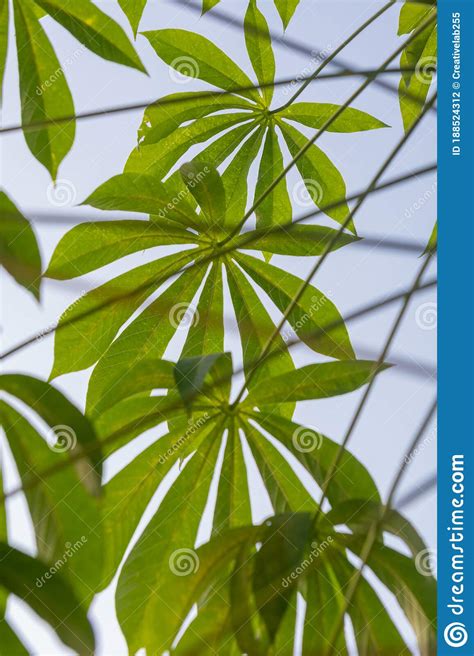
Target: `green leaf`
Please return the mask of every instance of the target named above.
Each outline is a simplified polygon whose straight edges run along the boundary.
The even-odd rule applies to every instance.
[[[207,448],[197,452],[186,466],[184,472],[171,489],[131,552],[123,567],[117,586],[116,604],[119,621],[132,653],[142,647],[154,654],[174,639],[174,628],[176,617],[170,604],[176,579],[184,575],[191,579],[199,569],[199,558],[193,549],[202,515],[207,500],[220,442],[215,434],[214,440],[208,442]],[[166,597],[167,603],[162,602]]]
[[[182,352],[182,357],[188,358],[210,354],[224,352],[224,293],[221,262],[217,260],[212,266],[209,272],[200,297]]]
[[[436,650],[436,619],[437,615],[436,602],[436,582],[434,578],[419,573],[412,559],[379,543],[374,543],[368,565],[384,585],[394,594],[416,633],[419,649],[422,656],[428,656]],[[346,536],[343,542],[358,556],[361,552],[366,538],[351,536]]]
[[[19,284],[29,291],[39,300],[41,275],[41,258],[35,234],[30,224],[4,192],[0,192],[0,262]]]
[[[186,432],[179,430],[168,433],[139,454],[135,459],[111,479],[104,489],[104,566],[103,583],[104,587],[110,582],[118,567],[141,518],[160,483],[174,464],[181,456],[185,446],[206,435],[216,427],[208,416],[204,415],[202,420],[196,419]],[[123,512],[123,499],[127,499],[127,513]]]
[[[264,133],[264,131],[260,126],[242,145],[240,149],[222,175],[222,180],[225,190],[227,203],[226,224],[229,228],[236,226],[244,216],[247,207],[248,193],[249,189],[248,180],[251,167],[257,156],[260,149]]]
[[[194,78],[198,78],[227,91],[234,91],[236,87],[247,88],[254,86],[248,76],[221,50],[208,39],[198,34],[189,31],[177,29],[165,29],[161,30],[144,32],[144,34],[160,58],[176,70],[184,75]],[[256,102],[260,102],[260,96],[257,90],[250,89],[236,93]]]
[[[195,161],[184,164],[180,169],[183,179],[202,211],[202,217],[203,221],[211,229],[224,225],[226,210],[226,202],[225,191],[221,177],[214,167],[201,161]]]
[[[433,255],[436,253],[437,249],[438,236],[437,234],[438,230],[437,221],[434,226],[427,245],[422,255]]]
[[[344,224],[347,220],[349,213],[349,208],[344,200],[346,196],[346,187],[342,175],[323,151],[313,144],[306,153],[297,160],[296,164],[306,187],[309,196],[318,208],[330,207],[334,204],[339,203],[334,208],[325,210],[325,213],[339,223]],[[279,122],[280,127],[292,157],[296,157],[304,146],[308,144],[308,138],[292,126]],[[351,220],[347,228],[352,231],[356,232]],[[299,196],[302,192],[295,189],[295,195]],[[306,204],[306,198],[303,203]]]
[[[204,142],[222,131],[239,124],[252,118],[250,113],[233,113],[214,116],[206,116],[197,120],[190,124],[178,128],[158,143],[145,146],[140,146],[132,152],[126,164],[125,172],[134,172],[148,175],[152,174],[159,178],[163,178],[183,155],[188,151],[191,146]],[[201,153],[200,157],[214,164],[207,154]],[[250,130],[253,125],[245,126]],[[237,142],[234,147],[238,146]]]
[[[75,112],[72,97],[64,73],[48,38],[30,5],[22,0],[14,0],[14,11],[19,70],[22,123],[26,125],[36,123],[45,124],[36,128],[24,130],[25,139],[30,150],[36,159],[46,167],[54,180],[57,175],[58,167],[73,145],[75,133],[75,121],[55,123],[55,119],[60,116],[74,116]]]
[[[379,522],[383,514],[385,515],[381,528],[381,532],[387,531],[404,541],[414,557],[426,549],[426,545],[409,521],[394,509],[386,511],[382,505],[374,500],[360,499],[351,499],[335,506],[327,514],[327,519],[335,525],[349,523],[351,530],[364,536],[368,534],[371,528]]]
[[[79,371],[93,365],[105,352],[121,327],[155,289],[168,278],[194,259],[193,253],[186,252],[178,255],[171,255],[133,269],[90,291],[73,303],[61,316],[56,330],[54,363],[51,378],[74,371]]]
[[[0,389],[16,397],[26,404],[35,412],[51,427],[58,437],[58,448],[65,450],[72,455],[78,455],[85,450],[88,457],[79,459],[75,464],[80,479],[86,488],[96,493],[100,492],[101,468],[102,458],[101,453],[92,424],[61,392],[48,383],[23,374],[2,374],[0,378]]]
[[[25,495],[35,532],[38,557],[44,561],[57,566],[68,579],[82,603],[88,605],[100,582],[102,554],[100,535],[101,518],[97,501],[87,493],[70,467],[64,468],[43,480],[41,472],[55,466],[60,462],[67,463],[69,454],[62,452],[62,447],[51,447],[22,415],[4,402],[0,402],[0,419],[17,467],[23,485],[34,481],[35,487],[25,489]],[[48,585],[48,580],[43,580],[44,585]],[[67,427],[62,426],[63,434]]]
[[[311,128],[318,129],[322,128],[327,121],[340,109],[340,105],[325,103],[302,102],[298,103],[294,103],[277,114],[278,117],[295,121]],[[342,132],[346,133],[370,130],[388,127],[386,124],[363,111],[348,106],[331,124],[326,130],[329,132]]]
[[[74,278],[100,268],[129,254],[164,245],[191,244],[196,242],[196,236],[166,219],[160,219],[159,222],[125,220],[115,221],[83,223],[70,230],[61,240],[55,250],[45,276],[51,278],[64,280]]]
[[[99,209],[106,210],[137,212],[155,215],[162,219],[166,219],[177,222],[186,228],[191,227],[198,227],[193,209],[189,204],[186,196],[178,198],[178,203],[171,197],[167,185],[161,182],[158,177],[150,175],[131,173],[124,173],[113,177],[98,187],[83,203]],[[168,230],[169,226],[165,221],[164,225]],[[103,228],[108,231],[107,227]]]
[[[402,75],[399,87],[399,102],[405,131],[409,130],[422,112],[435,74],[437,59],[437,27],[431,25],[418,35],[410,47],[404,50],[401,57],[401,68],[415,68],[415,72]]]
[[[132,28],[135,39],[136,37],[139,26],[147,1],[148,0],[118,0],[119,4],[123,11],[126,15]]]
[[[264,85],[273,84],[275,76],[275,60],[268,25],[263,14],[259,10],[255,0],[250,0],[244,21],[244,27],[247,50],[254,70],[260,85],[264,86],[262,90],[263,95],[267,107],[270,106],[273,95],[273,86],[266,86]]]
[[[212,354],[179,360],[175,367],[175,376],[176,384],[185,405],[189,407],[197,398],[206,397],[211,405],[229,401],[230,386],[232,370],[232,360],[230,354],[223,354]]]
[[[252,390],[246,400],[246,406],[257,405],[257,406],[326,398],[348,393],[358,389],[370,381],[374,375],[386,369],[387,365],[377,366],[376,362],[359,360],[349,360],[307,365],[296,370],[276,377],[267,381],[267,385]]]
[[[321,487],[325,482],[340,449],[340,445],[322,434],[313,427],[302,426],[274,414],[261,412],[250,415],[266,431],[286,447],[301,464],[310,472],[317,484]],[[343,448],[338,468],[333,474],[327,493],[331,505],[342,503],[354,497],[354,483],[357,482],[357,495],[362,499],[381,501],[376,485],[366,468],[347,450]]]
[[[288,321],[300,339],[314,350],[327,356],[344,359],[355,357],[347,331],[341,316],[335,306],[328,298],[312,285],[308,285],[288,317]],[[239,253],[235,256],[236,260],[255,282],[261,286],[281,312],[285,312],[287,308],[301,288],[302,280],[283,270],[244,254]]]
[[[168,136],[181,125],[189,120],[201,118],[222,110],[231,109],[244,109],[252,110],[254,106],[248,101],[232,94],[226,95],[218,94],[214,96],[210,94],[204,95],[200,92],[183,92],[169,95],[162,98],[147,107],[139,131],[140,145],[147,145],[153,144]]]
[[[0,619],[0,643],[5,654],[12,656],[28,656],[28,651],[14,631],[5,619]]]
[[[400,13],[399,20],[398,34],[399,36],[410,33],[424,21],[433,10],[433,3],[422,0],[420,3],[412,0],[407,0],[402,6]]]
[[[259,205],[256,210],[257,224],[258,228],[289,223],[292,217],[292,208],[290,199],[288,194],[286,178],[285,177]],[[271,126],[268,130],[262,155],[255,192],[255,199],[259,199],[268,188],[284,171],[283,157],[275,130]]]
[[[2,105],[3,93],[3,83],[7,57],[8,47],[9,19],[9,0],[0,0],[0,106]]]
[[[45,585],[37,586],[37,580],[41,581],[48,569],[48,565],[21,552],[4,543],[0,543],[0,585],[13,594],[28,604],[35,613],[47,622],[65,644],[81,654],[94,654],[95,646],[93,631],[88,621],[84,608],[80,605],[71,588],[64,580],[60,572],[51,576]]]
[[[213,521],[212,536],[217,535],[228,529],[251,524],[252,520],[250,500],[250,492],[246,466],[243,454],[242,445],[236,422],[229,422],[228,432],[220,475]]]
[[[202,12],[203,14],[210,10],[211,9],[221,1],[219,0],[203,0],[203,8]]]
[[[104,59],[131,67],[146,73],[145,69],[123,29],[112,18],[102,11],[90,0],[83,0],[79,3],[74,0],[34,0],[37,4],[45,10],[53,19],[59,23],[87,48]]]
[[[241,272],[235,265],[228,265],[228,282],[242,344],[244,371],[247,378],[254,368],[257,361],[270,337],[275,332],[275,325],[257,294]],[[279,334],[274,340],[270,352],[272,356],[261,363],[248,383],[250,389],[255,389],[265,384],[268,379],[294,370],[294,364],[282,338]],[[294,406],[289,406],[276,411],[290,418],[293,414]]]
[[[290,464],[263,434],[247,423],[244,429],[248,443],[266,488],[269,493],[274,512],[274,514],[286,513],[291,511],[312,512],[316,511],[316,504],[302,483]]]
[[[194,269],[185,272],[175,281],[155,300],[137,316],[115,340],[101,355],[100,361],[95,368],[90,379],[87,397],[87,412],[94,416],[99,409],[110,405],[110,401],[118,396],[125,380],[134,372],[140,373],[140,364],[158,358],[162,357],[171,339],[183,322],[185,328],[187,322],[195,320],[191,303],[204,275],[204,269]],[[171,263],[177,256],[168,256]]]
[[[290,21],[293,16],[295,11],[299,4],[300,0],[274,0],[284,26],[285,31]]]
[[[297,256],[321,256],[329,246],[331,251],[335,251],[346,245],[357,242],[358,238],[345,232],[341,233],[336,230],[322,226],[312,226],[292,224],[286,228],[279,230],[269,231],[261,229],[244,233],[235,240],[237,248],[244,250],[260,250],[273,254]]]

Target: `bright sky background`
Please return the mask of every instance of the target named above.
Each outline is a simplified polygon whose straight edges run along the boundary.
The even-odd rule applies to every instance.
[[[418,374],[395,367],[381,375],[349,447],[368,468],[385,494],[436,389],[434,378],[426,374],[425,365],[435,366],[436,330],[419,326],[420,305],[436,301],[434,291],[415,297],[389,359],[411,361]],[[121,171],[134,145],[142,111],[78,122],[75,145],[61,167],[59,177],[72,192],[70,206],[52,206],[49,175],[28,151],[21,133],[5,136],[1,142],[2,186],[31,220],[37,210],[71,216],[80,221],[95,214],[90,208],[71,209],[103,182]],[[43,21],[61,61],[74,60],[65,70],[78,112],[154,99],[171,92],[210,88],[198,80],[178,86],[142,35],[135,44],[151,76],[102,60],[83,48],[61,27],[48,18]],[[410,286],[422,261],[413,253],[401,254],[354,244],[330,255],[313,284],[329,295],[344,315],[383,296]],[[41,306],[7,276],[2,274],[2,350],[54,324],[64,309],[87,289],[168,249],[133,255],[90,275],[70,282],[43,282]],[[349,194],[363,188],[404,133],[396,95],[372,85],[354,104],[392,126],[388,129],[356,134],[325,134],[319,143],[343,173]],[[425,176],[370,198],[355,219],[359,235],[398,238],[427,242],[436,216],[436,177]],[[379,2],[302,0],[286,35],[316,50],[333,49],[383,4]],[[176,2],[149,1],[140,30],[174,27],[196,31],[215,41],[253,78],[242,31],[215,21],[209,14],[203,18]],[[343,60],[355,68],[376,68],[402,42],[396,35],[399,8],[397,4],[344,51]],[[294,417],[336,440],[342,439],[360,395],[356,393],[342,397],[300,404]],[[349,324],[349,332],[359,357],[376,358],[400,306],[395,306]],[[392,177],[431,163],[436,159],[436,127],[434,114],[428,117],[386,175]],[[19,601],[9,605],[9,616],[34,655],[68,654],[40,620],[33,618]],[[99,637],[99,655],[126,655],[127,651],[113,612],[110,590],[95,601],[92,613]],[[4,371],[26,372],[46,380],[52,366],[53,338],[45,338],[6,361]],[[413,461],[401,489],[401,496],[435,471],[436,438],[433,427]],[[436,500],[434,490],[405,509],[407,515],[431,547],[435,545]],[[301,99],[342,104],[361,82],[360,78],[346,78],[342,81],[323,81],[312,84]],[[23,500],[18,496],[7,505],[14,545],[34,554],[32,532]],[[283,45],[276,45],[277,78],[297,76],[315,68],[308,58]],[[4,125],[19,122],[18,83],[14,50],[10,48],[3,116]],[[57,242],[68,229],[65,224],[35,222],[45,266]],[[83,408],[90,370],[58,378],[56,384]],[[314,261],[276,256],[272,262],[304,277]],[[281,35],[281,25],[272,0],[258,1],[273,31]],[[242,19],[247,3],[242,0],[223,0],[219,7]],[[97,4],[131,32],[116,2],[108,1]],[[106,469],[107,478],[131,458],[132,449],[115,458]],[[319,360],[307,347],[294,351],[298,364]],[[185,334],[180,330],[165,357],[176,358]],[[9,489],[16,485],[16,474],[10,463],[6,482]],[[257,507],[261,519],[269,512],[265,497]],[[287,179],[290,192],[300,177],[293,172]],[[281,90],[275,92],[275,106],[285,100]],[[295,205],[295,217],[308,210]],[[389,77],[393,86],[397,87],[398,76]],[[162,490],[154,500],[155,508],[162,495]],[[240,355],[237,349],[234,360],[238,365]],[[394,601],[385,596],[392,609]],[[230,338],[229,348],[237,343]]]

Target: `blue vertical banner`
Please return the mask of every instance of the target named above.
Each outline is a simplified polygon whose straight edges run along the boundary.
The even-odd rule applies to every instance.
[[[457,654],[473,656],[474,651],[474,202],[474,0],[438,0],[438,166],[438,212],[439,224],[438,237],[439,286],[438,315],[439,363],[438,499],[438,656]]]

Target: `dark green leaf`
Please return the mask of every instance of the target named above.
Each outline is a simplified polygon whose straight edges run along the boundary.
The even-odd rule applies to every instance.
[[[25,554],[4,543],[0,543],[0,585],[24,601],[43,619],[47,622],[65,644],[81,654],[93,654],[95,650],[93,631],[88,621],[85,610],[78,602],[70,586],[64,581],[60,572],[51,576],[45,585],[40,586],[36,585],[49,570],[48,565]]]
[[[3,84],[8,48],[9,17],[9,0],[0,0],[0,106],[2,105],[3,91]]]
[[[0,389],[16,397],[26,404],[36,413],[51,427],[58,437],[57,447],[71,454],[77,455],[84,450],[88,450],[88,458],[77,459],[76,466],[80,479],[87,488],[97,493],[100,489],[101,467],[102,458],[99,445],[93,448],[96,441],[96,437],[92,424],[62,393],[48,383],[32,377],[21,374],[5,374],[0,376]]]
[[[38,299],[40,294],[41,266],[41,258],[35,234],[30,224],[4,192],[0,192],[0,262],[19,284],[25,287]]]

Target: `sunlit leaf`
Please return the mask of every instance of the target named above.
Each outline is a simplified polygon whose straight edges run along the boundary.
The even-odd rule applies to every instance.
[[[291,105],[278,113],[279,117],[291,120],[312,128],[318,129],[322,128],[329,119],[340,109],[339,105],[324,103],[300,102]],[[365,112],[351,107],[346,107],[343,112],[325,129],[330,132],[356,132],[388,127],[386,124]]]
[[[264,16],[260,11],[257,6],[256,0],[250,0],[244,21],[244,27],[247,50],[254,70],[260,85],[264,87],[262,91],[267,106],[270,105],[273,95],[273,87],[267,85],[274,83],[275,71],[275,60],[272,48],[270,36],[267,23]]]
[[[75,112],[72,97],[63,71],[52,46],[45,33],[30,4],[21,0],[14,0],[14,11],[19,70],[22,124],[26,125],[37,123],[42,125],[24,131],[26,141],[34,157],[43,164],[55,180],[60,164],[73,145],[75,133],[75,125],[73,121],[59,124],[54,119],[60,116],[73,116]]]
[[[126,15],[129,21],[133,31],[134,36],[136,37],[138,29],[147,1],[148,0],[119,0],[119,4],[123,11]]]

